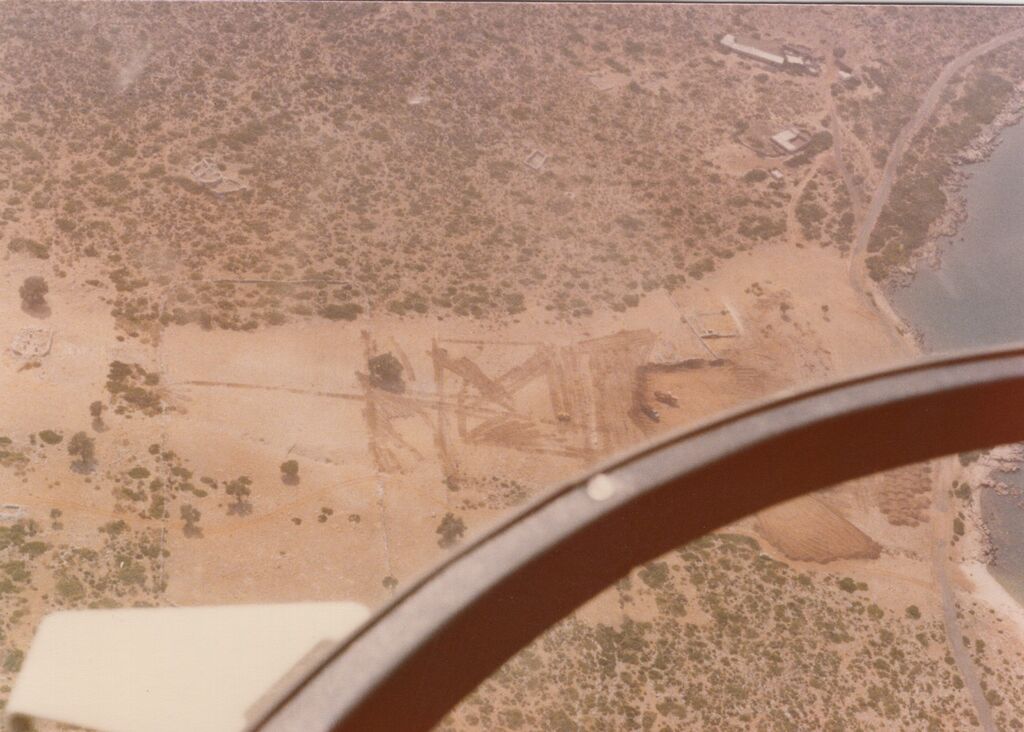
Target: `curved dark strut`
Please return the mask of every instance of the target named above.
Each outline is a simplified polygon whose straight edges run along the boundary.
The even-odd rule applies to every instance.
[[[639,564],[770,505],[853,478],[944,455],[1024,440],[1024,348],[1018,347],[930,361],[783,396],[670,435],[565,484],[454,554],[404,591],[295,686],[251,729],[302,732],[328,729],[347,732],[428,730],[482,681],[540,633]]]

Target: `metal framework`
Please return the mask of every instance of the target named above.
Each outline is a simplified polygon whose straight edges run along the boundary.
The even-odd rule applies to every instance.
[[[636,566],[764,507],[849,479],[940,456],[1024,440],[1024,348],[1017,347],[929,361],[782,396],[674,434],[610,462],[587,475],[565,484],[459,551],[414,583],[277,700],[250,729],[268,732],[429,730],[444,714],[533,638]]]

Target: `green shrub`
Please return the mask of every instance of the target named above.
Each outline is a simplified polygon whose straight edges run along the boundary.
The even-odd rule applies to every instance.
[[[363,308],[359,304],[349,302],[341,304],[332,304],[326,305],[321,311],[321,315],[326,318],[332,320],[343,320],[350,321],[354,320],[363,312]]]
[[[32,310],[42,308],[46,305],[45,297],[48,292],[48,285],[42,277],[38,276],[31,276],[25,279],[19,290],[19,294],[22,300],[23,306],[27,309]]]
[[[78,601],[85,597],[86,592],[84,586],[80,580],[73,576],[65,574],[61,574],[58,578],[55,584],[55,590],[59,597],[67,601],[72,602]]]
[[[299,465],[297,461],[293,459],[291,459],[284,462],[279,466],[282,474],[282,479],[286,484],[293,485],[299,483]]]
[[[2,666],[4,670],[10,673],[17,673],[21,668],[24,658],[24,651],[17,649],[10,649],[6,652]]]
[[[52,430],[44,430],[39,432],[39,436],[42,441],[47,444],[52,445],[60,443],[63,439],[63,435]]]
[[[438,545],[442,548],[448,548],[454,546],[464,535],[466,528],[464,521],[460,518],[449,512],[443,518],[436,531],[439,536]]]
[[[402,374],[404,369],[400,361],[389,352],[369,358],[368,364],[371,384],[390,392],[399,393],[404,391],[405,386]]]
[[[666,583],[669,579],[669,568],[666,562],[663,561],[659,562],[652,562],[647,565],[638,572],[638,575],[645,584],[653,589],[660,587]]]

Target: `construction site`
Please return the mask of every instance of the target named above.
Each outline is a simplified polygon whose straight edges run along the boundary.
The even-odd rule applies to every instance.
[[[438,561],[577,473],[674,430],[686,430],[787,389],[810,387],[921,357],[913,332],[889,306],[888,274],[910,266],[957,209],[958,160],[1020,100],[1024,21],[1014,8],[634,4],[256,3],[14,3],[0,4],[4,216],[0,218],[0,390],[5,395],[0,440],[0,701],[6,698],[43,616],[58,610],[349,601],[379,608]],[[963,455],[861,479],[754,514],[633,571],[546,634],[451,713],[439,730],[967,729],[1024,725],[1024,620],[993,575],[979,495],[998,486],[992,455]]]

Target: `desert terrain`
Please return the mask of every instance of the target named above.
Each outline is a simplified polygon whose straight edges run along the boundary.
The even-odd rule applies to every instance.
[[[621,449],[772,393],[918,358],[911,325],[900,322],[885,298],[957,221],[961,162],[986,153],[995,130],[1020,112],[1024,87],[1024,12],[1015,8],[775,6],[32,3],[0,4],[0,199],[0,519],[0,699],[8,692],[40,618],[52,609],[347,599],[377,606],[457,545],[546,489]],[[989,551],[976,497],[1017,454],[1007,448],[881,474],[769,509],[637,569],[525,650],[448,716],[442,730],[765,729],[1017,729],[1024,725],[1024,613],[985,569]],[[724,47],[724,33],[801,57],[805,65],[766,63]],[[791,128],[802,142],[791,152],[771,138]]]

